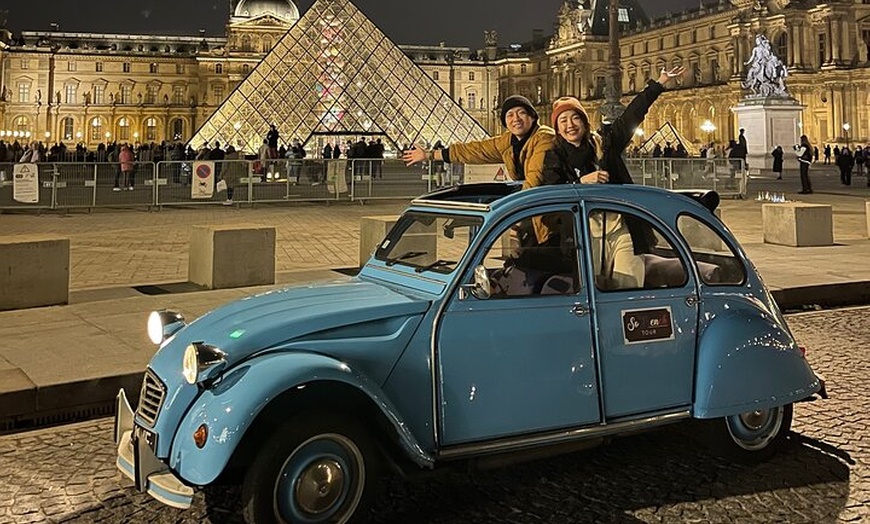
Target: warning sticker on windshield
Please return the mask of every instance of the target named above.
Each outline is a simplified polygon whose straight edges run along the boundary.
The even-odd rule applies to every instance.
[[[674,340],[674,332],[671,311],[670,307],[635,310],[622,310],[622,322],[625,344],[635,344],[663,340]]]

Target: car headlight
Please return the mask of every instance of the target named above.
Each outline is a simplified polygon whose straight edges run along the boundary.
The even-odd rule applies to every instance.
[[[207,382],[212,380],[217,377],[226,366],[226,354],[216,347],[200,342],[196,342],[187,346],[184,353],[182,363],[182,372],[185,379],[191,385],[202,382]]]
[[[147,329],[149,338],[155,345],[159,345],[186,325],[182,315],[173,311],[164,310],[154,311],[148,316]]]

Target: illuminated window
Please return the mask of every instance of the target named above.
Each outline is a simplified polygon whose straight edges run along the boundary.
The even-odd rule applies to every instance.
[[[102,120],[98,117],[92,119],[90,127],[91,129],[91,141],[99,141],[103,139],[102,130]]]
[[[18,103],[28,103],[30,100],[29,94],[30,92],[30,83],[18,83]]]
[[[118,121],[118,139],[123,141],[130,140],[130,122],[128,118],[124,117]]]
[[[65,117],[62,122],[62,140],[72,140],[74,136],[74,120],[70,117]]]
[[[182,140],[184,135],[184,121],[181,119],[175,119],[172,123],[172,130],[173,136],[171,137],[175,140]]]
[[[120,93],[120,104],[132,104],[132,85],[122,85]]]
[[[476,92],[472,91],[467,92],[468,108],[471,109],[476,109],[477,105]]]
[[[146,86],[146,91],[145,104],[155,104],[157,100],[158,92],[159,89],[158,86],[152,85]]]
[[[145,136],[146,140],[151,141],[156,141],[157,137],[157,122],[155,118],[151,117],[146,120],[145,131]]]
[[[101,85],[93,85],[93,97],[94,104],[103,104],[104,102],[105,86]]]
[[[625,8],[619,8],[618,11],[618,22],[623,23],[630,23],[628,10]]]
[[[219,85],[215,85],[213,89],[214,98],[216,104],[222,103],[224,99],[224,87]]]
[[[151,63],[149,67],[150,73],[153,74],[157,74],[159,69],[158,64],[154,63]]]
[[[65,104],[75,104],[77,95],[77,86],[73,84],[69,84],[65,86]]]
[[[29,131],[29,121],[26,117],[19,117],[15,120],[15,124],[14,126],[16,131],[23,134]]]
[[[185,95],[183,86],[173,86],[173,104],[179,105],[184,104],[184,99]]]
[[[103,62],[96,62],[95,65],[95,71],[98,72],[103,72],[104,68],[104,66]]]
[[[215,73],[218,74],[223,74],[223,64],[217,63],[219,64],[215,64]]]
[[[68,64],[68,71],[76,71],[76,62],[72,61],[69,61]]]

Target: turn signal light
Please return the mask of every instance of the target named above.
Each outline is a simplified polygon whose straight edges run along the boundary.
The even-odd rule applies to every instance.
[[[193,434],[193,439],[197,447],[201,449],[205,446],[208,436],[208,429],[206,425],[202,423]]]

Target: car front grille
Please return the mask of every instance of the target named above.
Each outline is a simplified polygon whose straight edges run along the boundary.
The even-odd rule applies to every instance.
[[[137,415],[150,427],[154,426],[164,399],[166,391],[165,387],[149,368],[145,374],[142,387],[137,411]]]

